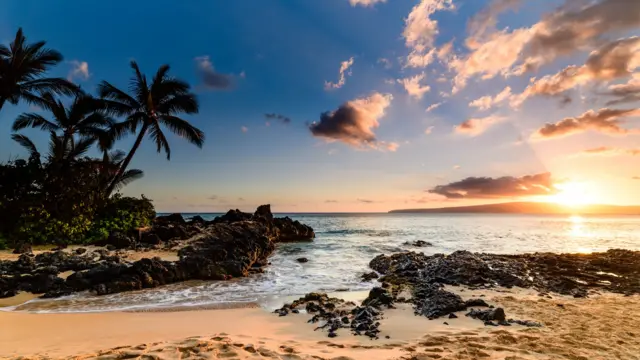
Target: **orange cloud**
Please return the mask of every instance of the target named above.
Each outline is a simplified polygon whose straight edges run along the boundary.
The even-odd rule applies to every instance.
[[[488,177],[469,177],[462,180],[444,185],[439,185],[427,191],[433,194],[441,195],[449,199],[485,199],[509,197],[542,196],[556,194],[558,191],[555,187],[550,173],[542,173],[540,174],[530,175],[519,177],[508,176],[496,178]]]
[[[349,60],[341,62],[341,65],[339,71],[339,79],[337,83],[333,83],[331,82],[325,81],[325,90],[338,89],[345,85],[346,81],[346,74],[351,75],[351,72],[347,72],[354,62],[354,58],[352,56]]]
[[[418,100],[422,99],[423,95],[431,89],[430,86],[420,84],[420,82],[424,80],[425,76],[425,72],[415,76],[402,79],[397,79],[398,83],[402,84],[404,88],[410,96]]]
[[[506,118],[499,116],[494,115],[483,118],[473,118],[466,121],[454,127],[454,131],[457,133],[472,136],[477,136],[483,133],[487,130],[494,125],[506,120]]]
[[[566,118],[556,123],[548,123],[534,133],[531,138],[543,139],[558,138],[585,132],[591,130],[609,134],[620,135],[638,131],[622,128],[621,126],[624,122],[622,119],[626,117],[631,117],[640,116],[640,109],[631,109],[623,110],[603,108],[597,111],[590,110],[579,116],[574,118]]]

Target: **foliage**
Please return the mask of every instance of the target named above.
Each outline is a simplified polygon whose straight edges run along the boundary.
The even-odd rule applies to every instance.
[[[52,216],[43,206],[28,208],[26,212],[21,215],[15,234],[16,238],[20,241],[25,241],[31,244],[38,245],[50,243],[61,245],[81,242],[92,224],[87,215],[81,212],[70,218],[65,220],[61,220]],[[77,209],[82,208],[82,203],[72,208]]]
[[[118,231],[124,233],[128,233],[135,229],[143,227],[149,226],[156,214],[154,207],[151,201],[143,195],[140,199],[129,197],[122,197],[117,194],[110,198],[106,205],[97,212],[96,217],[90,230],[88,235],[89,241],[93,242],[103,240],[113,231]]]

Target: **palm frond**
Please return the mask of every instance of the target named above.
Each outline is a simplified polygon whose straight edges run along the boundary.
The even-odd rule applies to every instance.
[[[137,102],[142,105],[148,105],[149,98],[148,93],[148,87],[146,78],[141,72],[138,65],[135,61],[131,61],[130,66],[134,71],[135,75],[130,81],[129,90],[136,95]]]
[[[91,147],[96,141],[95,139],[91,138],[82,138],[74,144],[67,155],[67,159],[71,161],[76,159],[84,155],[89,151]]]
[[[118,190],[122,189],[124,187],[132,182],[140,179],[144,176],[144,172],[142,170],[136,169],[132,169],[124,172],[115,182],[115,189]]]
[[[123,91],[114,86],[106,81],[102,81],[98,86],[98,92],[99,96],[103,99],[113,101],[105,104],[114,106],[114,111],[120,111],[119,115],[125,115],[124,111],[134,111],[135,109],[140,107],[140,104],[132,97]],[[109,106],[106,107],[109,109]]]
[[[171,131],[175,134],[185,139],[191,143],[201,148],[204,144],[205,136],[204,132],[190,124],[189,122],[185,120],[175,116],[165,115],[160,116],[160,121]]]
[[[61,128],[56,124],[44,118],[43,116],[36,113],[25,113],[18,116],[14,122],[12,128],[13,131],[18,131],[27,128],[39,128],[46,131],[57,131]]]
[[[26,136],[22,134],[12,134],[11,137],[12,139],[26,149],[29,153],[30,157],[38,158],[40,157],[40,153],[38,152],[37,148],[32,140]]]
[[[41,78],[43,79],[38,79],[26,81],[21,84],[21,88],[25,91],[43,93],[49,92],[62,95],[71,96],[81,93],[80,88],[76,85],[63,78]]]
[[[5,45],[4,44],[0,44],[0,58],[4,58],[9,57],[11,53],[9,48]]]
[[[156,123],[151,126],[149,132],[149,136],[153,139],[157,146],[157,153],[161,153],[164,148],[166,155],[168,160],[170,160],[170,156],[171,152],[170,147],[167,140],[159,126],[160,125]]]
[[[170,97],[158,105],[158,112],[162,114],[172,115],[180,113],[194,114],[198,113],[199,109],[199,104],[196,95],[190,93],[188,94],[183,94]]]

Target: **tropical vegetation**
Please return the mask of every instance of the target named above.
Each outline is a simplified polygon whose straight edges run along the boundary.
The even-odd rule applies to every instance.
[[[143,196],[139,198],[123,197],[119,192],[124,186],[144,176],[142,170],[130,168],[131,162],[144,139],[148,138],[155,144],[158,153],[164,152],[170,160],[171,148],[166,136],[167,130],[199,147],[204,144],[204,133],[183,118],[182,114],[197,114],[199,107],[197,99],[188,83],[170,76],[168,64],[161,66],[149,82],[134,60],[130,64],[133,71],[128,93],[105,81],[100,82],[95,96],[82,90],[76,85],[65,79],[46,76],[48,71],[64,59],[59,52],[46,48],[46,42],[28,43],[21,28],[9,46],[0,45],[0,115],[4,104],[28,103],[36,110],[21,114],[13,121],[11,139],[23,147],[27,155],[26,159],[13,159],[0,165],[0,248],[24,243],[64,245],[74,243],[87,243],[104,240],[113,231],[128,232],[147,225],[156,216],[152,202]],[[25,129],[38,129],[49,133],[47,150],[39,148],[33,140],[21,131]],[[128,153],[115,148],[116,143],[129,135],[135,135],[135,141]]]

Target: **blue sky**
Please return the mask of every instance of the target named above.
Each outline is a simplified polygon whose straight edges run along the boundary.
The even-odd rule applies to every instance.
[[[145,171],[145,178],[125,188],[124,194],[152,197],[159,211],[219,212],[235,206],[247,210],[261,203],[272,203],[275,211],[384,211],[396,208],[434,207],[512,200],[545,194],[532,189],[544,189],[551,195],[564,192],[553,185],[570,183],[568,197],[577,196],[578,187],[599,202],[627,203],[640,201],[640,195],[628,196],[638,184],[637,156],[631,155],[639,137],[631,131],[611,131],[593,122],[543,141],[534,137],[544,125],[604,108],[607,98],[595,95],[610,85],[631,83],[637,63],[632,59],[625,65],[630,74],[611,76],[589,71],[573,75],[567,90],[553,94],[529,93],[520,107],[512,104],[516,94],[523,94],[531,79],[556,74],[569,65],[583,66],[590,53],[606,42],[638,35],[638,24],[633,17],[617,28],[598,26],[614,15],[621,0],[597,1],[606,10],[593,15],[586,6],[561,10],[562,1],[474,0],[343,0],[127,1],[90,2],[74,1],[6,0],[0,19],[0,41],[7,43],[21,26],[30,41],[45,40],[66,58],[51,74],[66,77],[84,61],[89,72],[78,71],[72,79],[90,92],[103,79],[125,89],[130,75],[129,61],[135,59],[149,76],[162,64],[171,64],[172,74],[191,83],[201,102],[200,114],[187,118],[206,133],[206,143],[202,151],[171,135],[172,158],[169,162],[147,141],[137,153],[132,165]],[[564,29],[543,15],[571,13],[595,23],[598,34],[563,45],[563,54],[548,49],[535,52],[535,36],[523,45],[516,63],[505,62],[501,54],[510,52],[519,28],[550,37]],[[321,122],[321,112],[334,112],[340,108],[357,109],[359,125],[372,120],[380,124],[369,128],[376,138],[367,141],[348,133],[311,132],[309,126]],[[232,78],[232,88],[213,90],[206,87],[198,71],[198,58],[208,56],[214,71]],[[30,108],[6,106],[0,114],[0,133],[8,134],[14,117]],[[509,86],[511,96],[485,110],[469,104],[485,96],[495,96]],[[480,64],[472,57],[479,49],[469,45],[469,38],[488,45],[494,38],[498,44]],[[483,38],[471,24],[483,13],[496,21]],[[7,136],[0,144],[3,160],[24,154]],[[410,53],[425,55],[433,49],[434,54],[425,66],[408,66]],[[341,62],[354,61],[344,75],[344,85],[326,90],[325,82],[338,83]],[[400,82],[419,75],[419,90],[412,95]],[[538,61],[535,71],[514,74],[526,60]],[[391,99],[373,112],[357,104],[372,104],[375,99]],[[289,124],[265,118],[264,113],[277,113],[292,119]],[[326,125],[346,129],[338,116],[328,116]],[[45,147],[46,136],[34,130],[25,131]],[[632,129],[635,113],[625,114],[623,129]],[[582,151],[601,147],[601,156],[580,156]],[[117,147],[128,151],[134,136],[117,143]],[[485,77],[489,68],[499,68],[498,74]],[[635,109],[638,103],[621,105],[616,108]],[[562,20],[562,26],[585,26],[577,20],[575,25]],[[545,177],[525,178],[550,172],[552,180]],[[573,98],[573,102],[561,106],[561,98]],[[456,91],[456,78],[467,83]],[[451,41],[451,50],[436,56]],[[476,65],[479,72],[463,75]],[[441,103],[435,110],[427,112],[427,107]],[[410,43],[411,33],[419,40]]]

